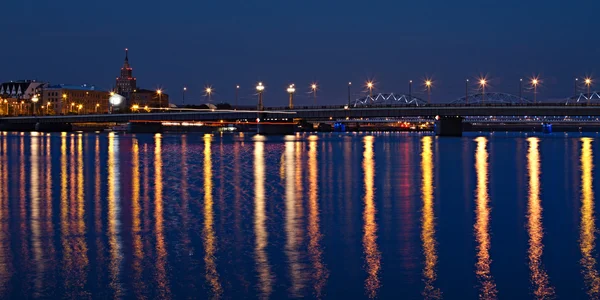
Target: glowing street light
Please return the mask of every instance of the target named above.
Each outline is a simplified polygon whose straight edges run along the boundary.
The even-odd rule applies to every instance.
[[[431,93],[432,81],[428,79],[428,80],[425,81],[425,85],[427,89],[428,99],[427,103],[430,104],[431,102]]]
[[[372,92],[374,85],[375,84],[371,81],[368,81],[366,84],[366,85],[369,90],[369,95],[372,99]]]
[[[99,112],[98,111],[98,109],[100,105],[98,102],[95,107],[95,113]]]
[[[311,86],[311,90],[313,94],[314,105],[316,105],[316,99],[317,85],[316,83],[312,83]]]
[[[235,96],[235,106],[234,110],[237,110],[238,105],[239,93],[240,86],[238,85],[236,85]]]
[[[49,110],[51,103],[52,102],[47,102],[46,109],[46,114],[48,115],[49,114]]]
[[[468,104],[468,91],[469,79],[466,79],[465,86],[465,104]]]
[[[213,91],[214,90],[210,87],[206,87],[205,90],[205,92],[208,97],[208,101],[210,104],[211,100],[211,95]]]
[[[265,87],[262,82],[259,82],[257,86],[256,85],[256,89],[258,93],[258,109],[259,111],[263,109],[263,99],[262,97]]]
[[[413,100],[412,99],[412,85],[413,81],[411,80],[409,80],[409,92],[408,90],[409,101]]]
[[[537,103],[537,87],[540,82],[540,80],[536,77],[535,77],[531,79],[531,85],[533,86],[534,90],[534,104]]]
[[[289,108],[292,109],[293,109],[293,96],[295,92],[295,89],[294,84],[291,84],[287,89],[288,94],[289,92]]]
[[[80,104],[77,106],[78,110],[78,114],[82,113],[81,112],[81,110],[83,106]]]
[[[348,104],[349,108],[351,104],[351,88],[352,82],[348,82]]]
[[[34,104],[34,108],[33,112],[34,116],[36,112],[36,105],[39,100],[38,96],[36,95],[34,95],[31,100]]]
[[[4,103],[6,104],[6,114],[8,117],[9,113],[9,104],[7,100],[8,99],[4,99]]]
[[[157,89],[156,92],[158,94],[159,98],[159,107],[162,108],[162,91],[161,89]]]
[[[590,103],[591,95],[590,90],[592,82],[592,79],[590,77],[586,77],[588,78],[585,78],[584,82],[587,88],[587,100],[588,104]]]
[[[485,78],[481,78],[479,81],[479,85],[481,86],[482,90],[482,102],[485,103],[485,88],[487,84],[487,80]]]
[[[183,87],[182,100],[182,104],[185,105],[185,94],[187,90],[187,87]]]
[[[523,80],[524,79],[520,78],[519,87],[519,101],[521,102],[523,98],[522,97],[522,84]]]

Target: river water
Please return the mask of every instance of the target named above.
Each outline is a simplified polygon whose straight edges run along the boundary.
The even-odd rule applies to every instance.
[[[523,134],[471,134],[462,138],[438,138],[424,134],[390,133],[363,134],[347,133],[269,137],[246,135],[159,134],[151,135],[0,133],[0,298],[178,298],[223,299],[251,298],[408,299],[537,299],[558,297],[566,299],[598,298],[600,294],[595,196],[600,183],[595,167],[600,165],[600,137],[595,134],[557,134],[530,136]]]

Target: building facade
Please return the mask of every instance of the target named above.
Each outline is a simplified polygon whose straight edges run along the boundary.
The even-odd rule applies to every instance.
[[[156,91],[144,89],[137,89],[132,93],[130,101],[131,105],[137,105],[141,108],[147,107],[152,108],[165,108],[169,107],[169,95],[163,92]]]
[[[43,89],[41,99],[47,113],[52,114],[83,114],[108,113],[110,107],[109,102],[110,92],[96,89],[93,85],[51,85]]]
[[[125,49],[125,58],[123,66],[120,72],[120,76],[116,78],[116,90],[115,92],[129,99],[131,93],[137,89],[136,78],[133,77],[132,71],[133,71],[129,63],[128,56],[128,49]]]
[[[2,115],[24,115],[31,114],[33,109],[32,98],[47,84],[33,80],[18,80],[20,81],[15,81],[0,83],[0,111]]]

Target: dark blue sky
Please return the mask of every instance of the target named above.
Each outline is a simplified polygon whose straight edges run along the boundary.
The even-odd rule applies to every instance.
[[[0,21],[3,61],[0,67],[0,80],[37,79],[54,83],[93,84],[107,89],[112,87],[123,61],[123,48],[130,48],[130,60],[139,85],[145,88],[163,87],[175,102],[180,102],[182,86],[188,86],[187,102],[201,102],[204,85],[213,85],[215,101],[233,101],[235,84],[240,84],[242,101],[254,104],[254,86],[260,79],[266,84],[265,101],[267,105],[287,104],[285,87],[292,82],[298,86],[297,104],[312,102],[305,94],[311,81],[319,83],[318,101],[330,104],[346,102],[347,82],[353,81],[353,92],[358,92],[367,78],[373,78],[381,92],[406,92],[409,78],[419,82],[428,75],[434,79],[432,102],[452,101],[464,94],[464,80],[488,73],[491,91],[518,93],[518,80],[539,73],[543,82],[538,98],[560,98],[572,94],[574,77],[597,73],[600,59],[600,41],[598,37],[600,2],[592,0],[576,1],[354,1],[240,1],[157,1],[8,0],[3,2]]]

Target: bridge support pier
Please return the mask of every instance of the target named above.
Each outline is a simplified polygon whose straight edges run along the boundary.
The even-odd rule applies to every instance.
[[[463,130],[463,117],[449,117],[443,116],[445,117],[436,117],[435,126],[435,132],[436,136],[442,136],[461,137]]]
[[[161,123],[155,122],[131,122],[127,124],[127,132],[130,133],[161,133],[163,129],[163,127]]]
[[[259,123],[258,125],[257,123],[257,134],[264,135],[290,135],[295,133],[295,124],[291,123],[287,124],[263,124]]]
[[[0,131],[35,131],[35,124],[31,123],[22,123],[24,124],[18,123],[3,123],[1,124],[0,125]]]
[[[72,125],[73,124],[67,123],[36,123],[35,126],[35,131],[44,132],[69,132],[73,130]]]

